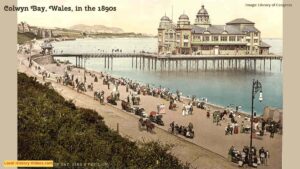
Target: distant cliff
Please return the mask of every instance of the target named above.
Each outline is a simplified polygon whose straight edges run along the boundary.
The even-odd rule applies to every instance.
[[[80,31],[88,33],[93,33],[91,34],[96,33],[124,33],[123,29],[116,27],[109,27],[102,25],[95,25],[91,26],[82,24],[79,24],[72,26],[68,29]]]

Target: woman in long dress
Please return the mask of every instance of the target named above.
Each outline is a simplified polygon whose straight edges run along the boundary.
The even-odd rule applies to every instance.
[[[186,114],[186,108],[184,104],[183,105],[182,112],[182,116],[185,116]]]

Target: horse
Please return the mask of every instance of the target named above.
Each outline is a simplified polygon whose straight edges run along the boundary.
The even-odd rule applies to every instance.
[[[140,130],[142,127],[146,127],[147,132],[152,132],[155,127],[155,126],[149,119],[145,119],[141,118],[139,120],[139,124]]]
[[[117,105],[116,99],[112,96],[108,96],[107,98],[107,102],[113,105]]]
[[[121,105],[123,110],[127,111],[128,112],[132,112],[132,109],[130,103],[125,101],[126,100],[122,100]]]
[[[77,92],[83,91],[81,92],[86,92],[86,89],[84,83],[81,83],[77,85]]]

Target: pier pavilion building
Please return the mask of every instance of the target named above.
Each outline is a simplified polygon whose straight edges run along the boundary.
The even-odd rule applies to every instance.
[[[202,55],[268,55],[270,46],[261,40],[261,32],[255,27],[255,23],[244,18],[238,18],[226,23],[225,25],[212,25],[207,11],[203,4],[201,8],[198,12],[194,24],[191,24],[189,17],[185,14],[181,14],[176,24],[168,17],[166,15],[161,18],[158,30],[158,53],[161,54]]]

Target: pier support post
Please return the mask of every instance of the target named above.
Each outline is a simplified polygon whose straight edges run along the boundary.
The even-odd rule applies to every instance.
[[[221,70],[223,70],[223,59],[221,59]]]
[[[77,67],[80,67],[80,56],[79,55],[77,59],[78,59]]]
[[[151,68],[153,71],[153,58],[149,59],[151,60]]]
[[[256,59],[254,59],[254,71],[256,71]]]
[[[164,59],[164,67],[166,70],[167,66],[167,61],[168,60]]]
[[[270,57],[270,70],[271,72],[272,64],[271,66],[272,60]]]
[[[280,73],[282,69],[282,59],[280,59]]]
[[[107,67],[109,70],[110,66],[110,58],[109,57],[111,56],[108,56],[107,60],[108,62]]]
[[[155,66],[154,64],[155,68],[155,72],[156,71],[157,65],[157,58],[155,58]]]
[[[137,63],[138,56],[136,54],[136,68],[137,70],[138,61]]]
[[[145,59],[143,55],[142,59],[143,63],[143,69],[144,71],[145,63]]]
[[[75,56],[76,64],[75,62],[75,67],[79,66],[77,64],[77,56]]]
[[[132,55],[132,69],[133,67],[134,61],[134,57]]]
[[[258,60],[260,61],[260,70],[262,69],[262,65],[261,67],[262,63],[262,60]]]
[[[111,58],[111,71],[113,68],[113,55]]]
[[[77,56],[75,56],[76,64],[75,62],[75,67],[77,67]]]
[[[266,69],[266,59],[264,57],[264,72]]]
[[[186,60],[186,70],[188,73],[188,60]]]
[[[104,54],[104,67],[106,70],[106,56]]]
[[[139,60],[139,64],[140,70],[142,65],[141,57],[140,55]]]
[[[80,69],[80,56],[78,56],[78,65],[77,65]]]
[[[82,59],[80,55],[79,60],[79,67],[80,69],[82,65],[81,62]]]

